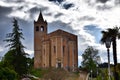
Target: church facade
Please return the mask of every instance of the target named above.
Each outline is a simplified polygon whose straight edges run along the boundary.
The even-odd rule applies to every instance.
[[[47,21],[44,20],[41,11],[40,13],[37,21],[34,21],[34,67],[37,68],[48,68],[50,67],[63,68],[67,70],[75,71],[75,70],[78,66],[78,49],[77,36],[73,34],[67,32],[59,29],[55,31],[48,34],[47,31]]]

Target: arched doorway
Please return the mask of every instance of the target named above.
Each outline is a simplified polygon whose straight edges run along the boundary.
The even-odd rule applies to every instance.
[[[58,62],[57,66],[58,64],[58,68],[61,68],[61,62]]]

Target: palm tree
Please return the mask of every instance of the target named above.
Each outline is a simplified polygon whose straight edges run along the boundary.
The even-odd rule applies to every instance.
[[[102,35],[101,42],[101,43],[105,43],[106,39],[109,38],[110,38],[112,43],[113,49],[113,56],[114,64],[115,76],[115,80],[119,80],[118,79],[116,71],[117,59],[117,53],[116,48],[117,50],[116,45],[117,42],[116,41],[117,38],[120,39],[120,34],[119,30],[120,28],[116,27],[112,28],[114,29],[108,28],[107,31],[102,31],[103,37]]]

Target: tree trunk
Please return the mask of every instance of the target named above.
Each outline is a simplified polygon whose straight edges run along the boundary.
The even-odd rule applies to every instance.
[[[116,38],[113,38],[113,43],[112,41],[113,49],[113,54],[114,66],[114,78],[115,80],[119,80],[117,70],[116,72],[117,60],[117,53],[116,42]]]
[[[116,67],[117,63],[117,57],[116,44],[116,38],[114,38],[112,43],[113,47],[113,56],[114,64]]]

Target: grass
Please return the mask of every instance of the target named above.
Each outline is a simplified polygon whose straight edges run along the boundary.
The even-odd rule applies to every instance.
[[[75,72],[74,73],[73,72],[69,72],[64,70],[64,69],[48,68],[48,69],[33,69],[33,70],[32,69],[30,73],[31,74],[33,75],[40,78],[43,79],[43,78],[47,80],[51,78],[51,80],[53,79],[53,80],[79,80],[79,73]],[[35,79],[32,79],[32,80],[35,80]],[[55,78],[55,79],[54,79]]]

